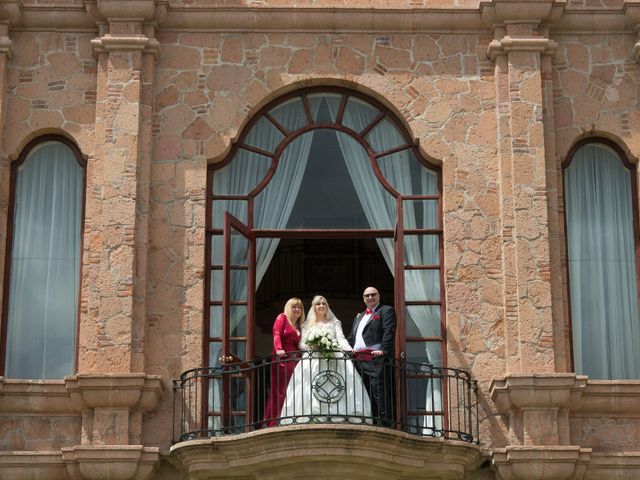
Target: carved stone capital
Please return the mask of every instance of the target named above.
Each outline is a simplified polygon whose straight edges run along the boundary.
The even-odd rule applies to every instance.
[[[499,379],[494,379],[491,383],[490,388],[491,396],[501,414],[506,414],[514,410],[561,409],[577,404],[587,384],[588,377],[574,374],[515,374]]]
[[[499,40],[497,39],[492,40],[489,45],[487,51],[487,56],[491,61],[495,61],[496,57],[502,55],[506,55],[512,51],[523,51],[538,52],[542,55],[553,55],[558,46],[556,42],[547,38],[517,38],[506,36]]]
[[[150,38],[143,35],[119,36],[114,36],[107,34],[99,38],[95,38],[90,42],[95,56],[101,53],[116,51],[139,51],[153,54],[156,59],[160,49],[160,43],[154,38]]]
[[[502,480],[580,480],[584,475],[591,453],[591,449],[587,449],[576,446],[559,446],[555,447],[547,446],[545,447],[509,447],[502,449],[496,449],[493,453],[492,462]]]
[[[7,36],[1,36],[0,39],[0,54],[6,55],[5,56],[9,59],[11,58],[12,48],[12,43],[11,39]]]
[[[78,410],[89,408],[141,409],[145,412],[154,411],[162,395],[163,385],[159,376],[140,374],[78,374],[65,378],[66,389],[70,393],[72,402]]]
[[[9,25],[15,25],[19,20],[21,15],[22,5],[22,0],[2,0],[0,3],[0,23],[5,23]]]
[[[99,13],[108,20],[133,20],[148,21],[153,18],[155,8],[155,4],[154,0],[97,0],[97,8]]]

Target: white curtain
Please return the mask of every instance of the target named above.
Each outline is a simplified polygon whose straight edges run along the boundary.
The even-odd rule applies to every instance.
[[[72,374],[74,369],[79,286],[82,204],[84,181],[84,168],[80,166],[70,148],[60,142],[47,142],[36,147],[18,169],[16,178],[10,282],[6,363],[5,376],[13,378],[51,379]]]
[[[387,229],[395,227],[396,219],[395,199],[381,185],[374,173],[367,153],[359,142],[346,134],[336,132],[346,165],[369,223],[372,229]],[[392,160],[380,163],[382,173],[392,186],[402,194],[431,194],[437,191],[436,176],[420,165],[415,168],[417,162],[409,149],[395,154]],[[423,270],[405,270],[405,299],[410,300],[439,300],[440,277]],[[406,236],[404,245],[406,265],[432,264],[434,258],[438,258],[438,242],[436,236]],[[383,121],[368,134],[367,139],[380,153],[399,146],[399,135],[392,123]],[[440,336],[440,318],[429,308],[411,308],[408,313],[422,337]],[[404,228],[414,228],[418,225],[437,225],[437,209],[425,203],[424,208],[416,210],[412,202],[404,202]],[[441,409],[441,391],[440,382],[436,380],[429,383],[422,407],[429,411]],[[353,125],[367,125],[369,114],[366,108],[357,108],[355,103],[344,111],[344,122]],[[394,273],[394,239],[377,239],[379,247],[392,274]],[[433,430],[442,428],[442,417],[424,416],[420,425],[430,434]],[[424,361],[441,365],[441,352],[425,342]]]
[[[285,229],[300,188],[313,138],[313,131],[302,135],[289,144],[280,157],[277,170],[265,189],[256,197],[254,208],[254,228]],[[238,155],[224,168],[214,174],[213,183],[213,190],[215,194],[246,195],[264,178],[271,164],[264,161],[264,157],[260,158],[240,150]],[[279,238],[261,238],[256,243],[256,288],[258,287],[270,263],[279,243]],[[258,122],[250,134],[253,144],[267,150],[275,150],[282,135],[278,130],[270,128],[261,128]],[[233,270],[231,278],[231,298],[247,300],[246,277],[241,270]],[[232,308],[230,322],[232,332],[245,319],[246,312],[239,308]],[[227,211],[240,219],[246,210],[243,202],[229,201]],[[243,247],[243,242],[239,242],[232,250],[232,263],[244,263],[238,260],[247,254]],[[304,111],[290,109],[286,112],[289,116],[304,115]],[[297,118],[290,118],[282,121],[296,123]]]
[[[565,171],[565,192],[574,362],[576,372],[600,379],[640,379],[640,339],[632,200],[631,173],[623,164],[616,153],[603,144],[590,144],[577,151],[570,165]]]

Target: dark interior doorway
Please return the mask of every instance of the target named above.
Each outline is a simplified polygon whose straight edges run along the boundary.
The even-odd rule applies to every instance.
[[[375,239],[282,239],[256,294],[256,324],[254,342],[256,357],[270,354],[272,349],[272,327],[275,317],[283,311],[284,305],[290,297],[299,297],[304,301],[306,313],[314,296],[320,294],[326,297],[332,310],[341,321],[346,336],[348,336],[355,315],[364,308],[361,296],[363,290],[368,286],[374,286],[379,289],[384,303],[393,303],[394,295],[394,279],[382,255]]]

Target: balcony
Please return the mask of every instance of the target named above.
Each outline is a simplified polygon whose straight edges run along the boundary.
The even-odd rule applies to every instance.
[[[461,479],[481,462],[478,429],[477,384],[466,371],[404,361],[383,364],[378,360],[348,357],[337,352],[329,360],[317,352],[300,352],[279,360],[271,356],[244,362],[186,371],[174,383],[174,443],[171,455],[191,479],[218,478],[297,478],[301,475],[331,478],[348,474],[355,478],[418,478]],[[369,375],[371,371],[385,372],[378,377],[379,391],[386,392],[387,412],[384,403],[371,397],[376,380]],[[280,397],[271,395],[271,391],[281,391]]]

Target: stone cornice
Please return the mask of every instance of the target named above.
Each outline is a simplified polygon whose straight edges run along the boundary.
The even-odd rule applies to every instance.
[[[24,4],[18,0],[5,0],[0,5],[0,21],[7,16],[14,30],[39,31],[64,30],[84,32],[97,32],[97,23],[131,19],[159,24],[162,30],[173,31],[235,32],[250,31],[255,32],[362,33],[429,33],[448,32],[485,33],[497,22],[541,21],[549,25],[550,33],[636,33],[636,2],[628,2],[621,8],[582,9],[566,8],[565,3],[536,0],[495,0],[483,3],[477,8],[440,8],[266,7],[235,6],[229,7],[181,5],[172,6],[165,0],[87,0],[82,4]],[[523,17],[516,6],[524,3],[537,14]],[[132,4],[129,8],[120,10],[119,5]]]
[[[101,37],[93,39],[91,45],[95,56],[100,53],[115,51],[134,51],[138,50],[146,53],[150,53],[157,57],[160,48],[160,44],[156,39],[147,37],[143,35],[121,36],[112,36],[108,34]]]

